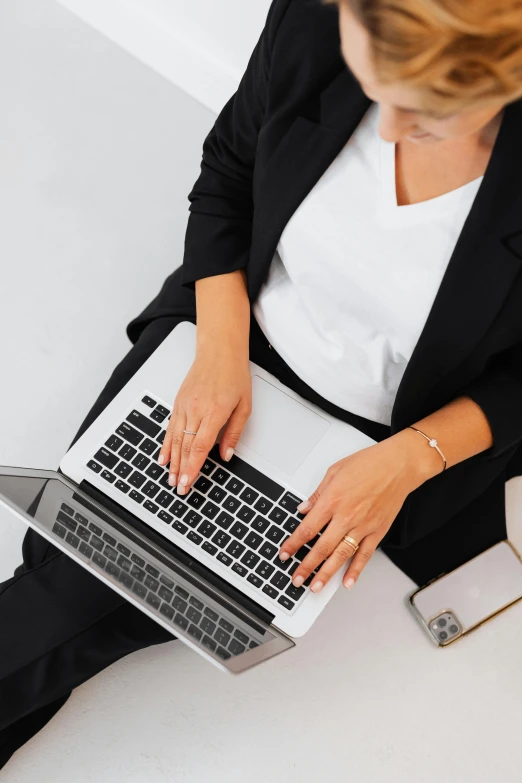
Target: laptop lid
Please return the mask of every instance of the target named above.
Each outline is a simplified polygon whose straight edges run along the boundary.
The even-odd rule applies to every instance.
[[[203,565],[169,541],[137,520],[125,519],[108,509],[99,494],[95,498],[62,474],[54,471],[0,466],[0,505],[30,526],[74,560],[191,648],[222,670],[236,675],[294,646],[294,641],[272,626],[265,610],[260,612],[250,611],[219,587],[219,579]]]

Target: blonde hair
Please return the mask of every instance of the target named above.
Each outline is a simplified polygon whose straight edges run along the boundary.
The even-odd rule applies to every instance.
[[[522,2],[518,0],[321,0],[324,5],[347,5],[369,34],[373,63],[378,80],[383,84],[400,82],[417,90],[423,109],[448,113],[466,108],[497,104],[504,105],[522,97]]]

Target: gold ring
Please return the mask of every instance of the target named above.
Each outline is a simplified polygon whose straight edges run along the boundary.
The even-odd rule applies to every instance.
[[[343,537],[342,541],[351,546],[354,548],[354,553],[356,552],[359,547],[359,545],[356,540],[351,537],[347,535]]]

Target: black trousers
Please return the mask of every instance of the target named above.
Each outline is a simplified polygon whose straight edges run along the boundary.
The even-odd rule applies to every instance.
[[[34,531],[28,527],[22,546],[23,561],[12,577],[0,585],[0,766],[4,766],[15,751],[39,731],[66,702],[72,690],[114,662],[138,649],[165,642],[176,642],[173,636]],[[401,549],[394,542],[394,525],[380,544],[381,550],[419,586],[445,570],[456,567],[506,536],[505,524],[470,528],[469,517],[456,518],[411,546]],[[127,326],[127,333],[134,345],[113,372],[71,443],[75,442],[176,325],[184,320],[196,321],[195,294],[179,284],[175,301],[170,301],[168,311],[151,319],[144,314]],[[297,376],[269,344],[252,315],[250,334],[250,358],[297,392],[331,414],[353,425],[379,442],[389,435],[389,427],[359,417],[332,404],[320,396]],[[487,515],[488,503],[494,503],[504,491],[505,476],[479,498],[476,515]],[[181,267],[172,274],[181,284]]]

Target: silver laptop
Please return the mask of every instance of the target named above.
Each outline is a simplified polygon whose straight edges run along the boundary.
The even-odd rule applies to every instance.
[[[221,459],[218,448],[221,433],[188,493],[180,496],[167,482],[168,470],[156,461],[175,397],[196,355],[196,327],[189,321],[179,323],[62,459],[58,472],[0,466],[0,503],[188,646],[226,672],[239,673],[295,646],[294,640],[309,629],[341,583],[345,569],[340,569],[318,595],[309,590],[312,574],[301,588],[294,588],[290,577],[315,541],[311,541],[284,563],[277,557],[282,544],[303,518],[295,507],[316,489],[331,463],[374,443],[372,439],[306,400],[252,361],[252,412],[230,462]]]

